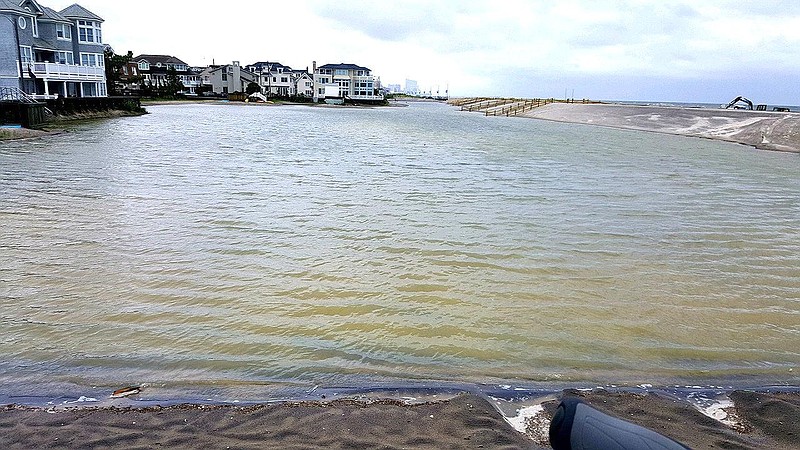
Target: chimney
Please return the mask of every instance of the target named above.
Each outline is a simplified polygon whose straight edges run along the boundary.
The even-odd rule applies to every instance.
[[[314,72],[315,74],[317,69],[317,65],[316,61],[312,61],[312,65],[313,69],[312,75]]]

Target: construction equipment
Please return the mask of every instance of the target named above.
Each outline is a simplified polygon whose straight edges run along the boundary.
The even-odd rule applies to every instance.
[[[742,96],[738,96],[728,104],[725,109],[735,108],[733,109],[744,109],[753,110],[753,103],[748,99]],[[740,102],[746,103],[746,107],[736,104]]]

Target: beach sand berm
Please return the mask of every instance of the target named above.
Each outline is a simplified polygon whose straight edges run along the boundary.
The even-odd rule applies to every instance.
[[[760,149],[793,152],[800,152],[800,113],[771,112],[702,108],[690,108],[659,106],[641,106],[610,104],[552,103],[520,114],[525,117],[571,123],[578,123],[616,128],[663,133],[728,141],[756,147]]]

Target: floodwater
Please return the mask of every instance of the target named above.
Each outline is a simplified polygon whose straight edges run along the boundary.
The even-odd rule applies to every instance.
[[[0,143],[0,382],[7,387],[42,383],[99,386],[146,383],[163,386],[348,385],[417,381],[479,383],[671,383],[677,380],[737,380],[746,384],[800,384],[800,157],[707,140],[466,113],[442,104],[413,104],[409,107],[371,109],[237,105],[170,105],[149,107],[151,115],[86,123],[68,133],[42,139]]]

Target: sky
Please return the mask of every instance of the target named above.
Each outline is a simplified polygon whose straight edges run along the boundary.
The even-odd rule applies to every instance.
[[[80,4],[103,18],[103,40],[118,53],[171,54],[194,66],[240,62],[245,65],[258,61],[276,61],[297,69],[330,63],[352,63],[370,68],[384,83],[405,85],[406,78],[418,81],[420,89],[454,96],[563,97],[611,100],[726,103],[741,94],[756,103],[800,105],[800,1],[792,0],[542,0],[397,0],[393,1],[335,0],[294,0],[287,2],[240,0],[229,4],[176,0],[139,0],[132,2],[108,0],[77,0]],[[41,5],[60,10],[76,0],[41,0]]]

